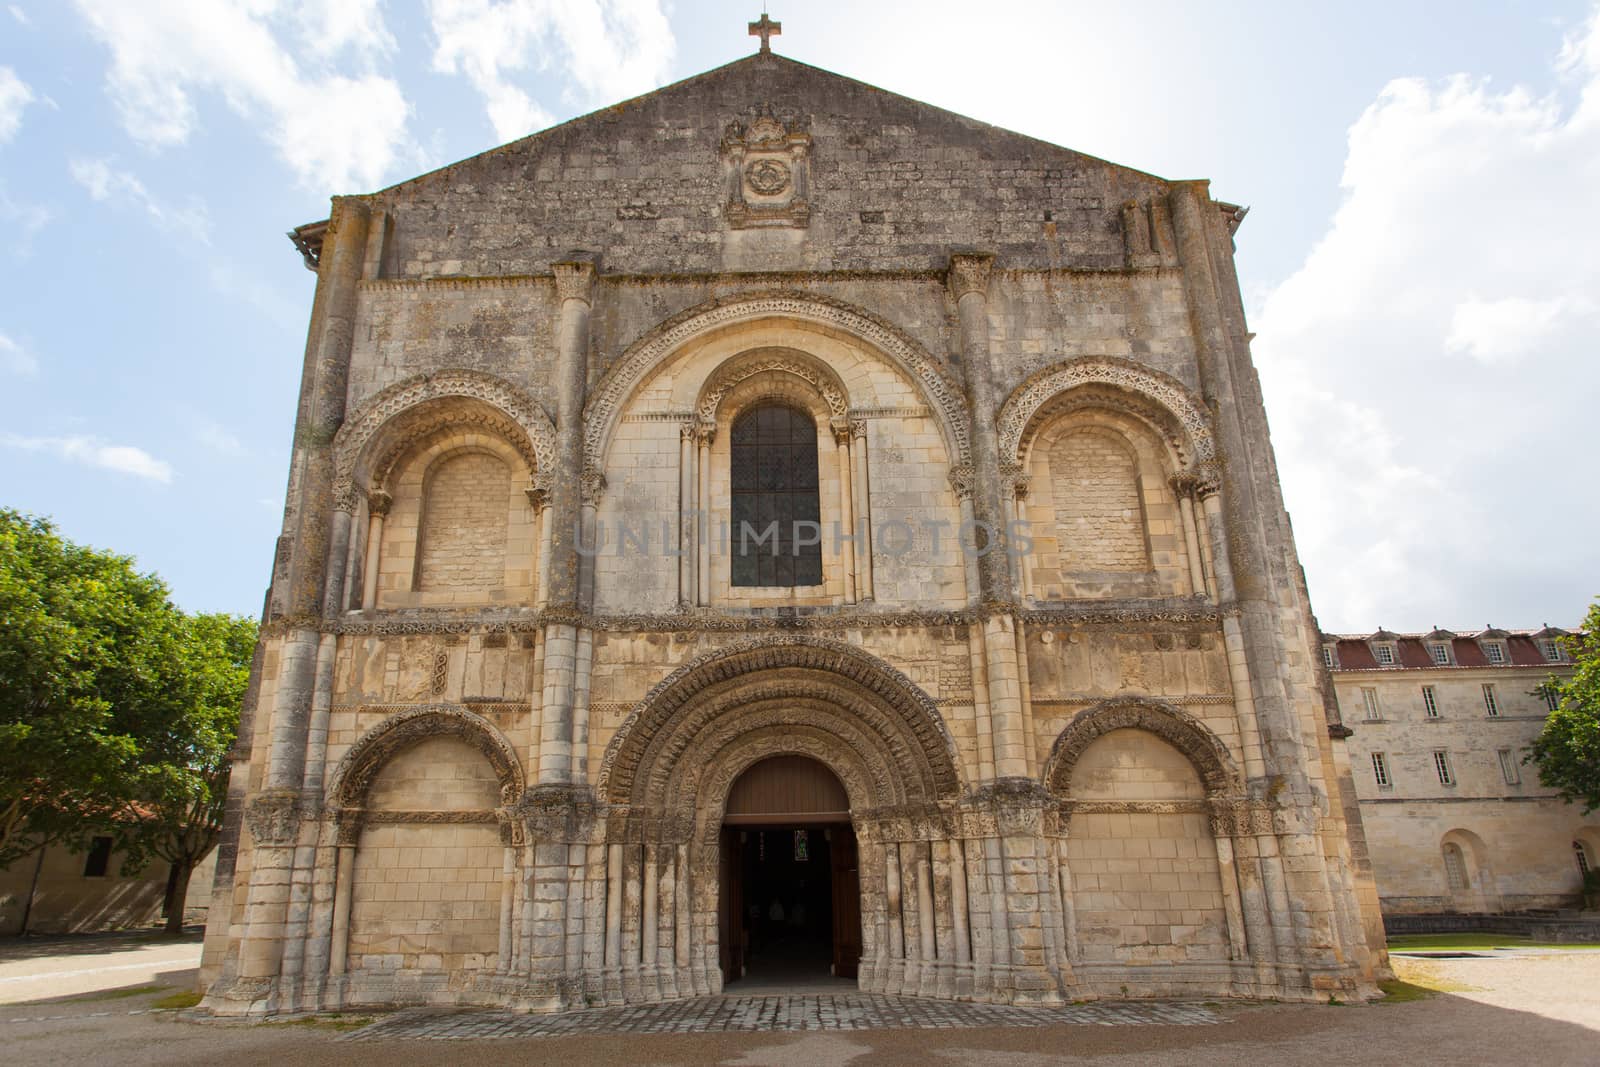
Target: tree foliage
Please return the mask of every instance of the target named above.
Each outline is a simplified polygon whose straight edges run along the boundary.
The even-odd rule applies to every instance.
[[[1552,678],[1549,683],[1560,698],[1533,747],[1530,758],[1537,765],[1542,785],[1558,790],[1565,801],[1583,803],[1585,815],[1600,807],[1600,600],[1591,606],[1580,633],[1562,640],[1576,668],[1570,678]]]
[[[161,579],[138,572],[130,558],[67,542],[49,521],[0,508],[0,869],[40,847],[61,842],[76,846],[95,834],[111,834],[124,852],[124,869],[134,869],[153,856],[168,861],[181,881],[215,843],[226,788],[227,752],[235,736],[255,635],[254,622],[225,615],[187,616],[173,605]]]

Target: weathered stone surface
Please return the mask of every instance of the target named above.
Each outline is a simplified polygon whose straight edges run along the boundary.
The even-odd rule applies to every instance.
[[[249,1014],[396,1003],[505,1006],[530,1012],[700,996],[722,989],[727,930],[719,852],[725,803],[739,775],[771,756],[804,756],[827,766],[844,790],[858,847],[861,990],[1035,1005],[1106,995],[1365,996],[1383,963],[1357,899],[1371,890],[1346,841],[1344,783],[1328,738],[1309,625],[1229,262],[1236,212],[1195,183],[1171,183],[952,115],[765,53],[341,206],[321,263],[306,403],[318,418],[299,447],[254,702],[236,776],[251,827],[218,885],[203,974],[212,1011]],[[735,426],[769,404],[815,424],[815,514],[822,530],[820,582],[761,586],[737,577],[721,531],[735,516]]]

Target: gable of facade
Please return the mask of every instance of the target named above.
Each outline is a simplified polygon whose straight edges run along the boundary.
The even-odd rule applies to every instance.
[[[1166,183],[764,53],[402,185],[335,201],[332,219],[295,233],[319,276],[288,518],[275,563],[256,689],[234,779],[240,821],[224,850],[203,972],[211,1011],[240,1014],[393,1003],[489,1004],[544,1011],[706,994],[749,974],[775,939],[815,933],[833,969],[872,991],[1029,1004],[1108,995],[1365,996],[1384,965],[1369,876],[1353,851],[1300,577],[1273,469],[1229,256],[1239,212],[1194,183]],[[776,522],[775,541],[740,541]]]

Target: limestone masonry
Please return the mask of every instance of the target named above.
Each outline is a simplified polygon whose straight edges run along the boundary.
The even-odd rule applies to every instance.
[[[1231,255],[1242,209],[1211,199],[1206,182],[1165,180],[984,125],[770,53],[748,58],[376,193],[334,198],[331,217],[291,235],[317,276],[283,525],[241,737],[204,956],[205,1009],[238,1016],[399,1004],[494,1005],[539,1012],[700,996],[803,955],[870,992],[1029,1005],[1123,996],[1364,998],[1386,967],[1373,878],[1277,475]],[[751,549],[740,530],[778,531]]]
[[[1424,634],[1325,635],[1322,639],[1343,721],[1353,732],[1345,742],[1384,915],[1491,913],[1582,906],[1582,872],[1600,867],[1600,813],[1587,815],[1540,784],[1537,768],[1523,761],[1556,702],[1548,687],[1551,677],[1570,676],[1573,668],[1559,642],[1567,632],[1548,626],[1538,631],[1487,629],[1460,634],[1440,629]]]

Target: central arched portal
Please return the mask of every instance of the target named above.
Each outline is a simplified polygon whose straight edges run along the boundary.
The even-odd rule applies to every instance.
[[[719,875],[719,962],[725,984],[739,982],[738,988],[792,987],[856,978],[862,947],[858,852],[845,787],[827,765],[806,755],[775,755],[754,763],[736,779],[728,795],[720,838]]]

